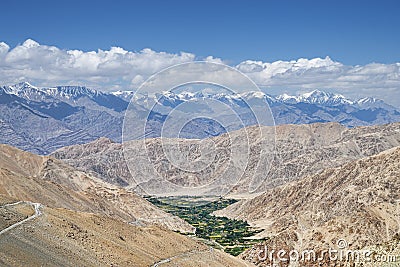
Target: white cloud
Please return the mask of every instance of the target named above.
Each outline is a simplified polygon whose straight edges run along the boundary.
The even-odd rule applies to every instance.
[[[223,60],[219,58],[216,58],[212,56],[209,56],[205,58],[204,61],[215,63],[220,64],[224,64]]]
[[[223,59],[211,57],[197,58],[194,54],[182,52],[177,54],[162,52],[157,52],[147,48],[138,52],[128,51],[120,47],[112,47],[108,50],[100,50],[95,51],[65,50],[52,46],[42,45],[28,38],[22,45],[11,48],[5,42],[0,42],[0,78],[3,84],[11,84],[22,81],[28,81],[39,86],[50,86],[62,84],[69,84],[86,85],[100,90],[134,89],[153,74],[167,67],[177,64],[202,60],[217,63],[223,63]],[[267,91],[278,93],[285,92],[291,93],[306,91],[313,89],[326,89],[330,91],[341,93],[354,98],[366,96],[374,96],[400,107],[400,63],[390,64],[381,64],[373,63],[362,66],[348,66],[328,58],[301,59],[289,61],[266,62],[247,60],[234,67],[248,76]],[[200,79],[210,78],[214,80],[219,78],[240,85],[241,81],[236,81],[236,76],[226,76],[222,73],[209,71],[200,74]],[[186,69],[184,74],[179,72],[175,75],[186,77],[192,75],[194,80],[199,80],[199,68],[191,70]]]
[[[278,61],[270,63],[266,63],[259,61],[245,61],[236,66],[237,68],[246,74],[260,86],[268,89],[273,87],[272,92],[282,92],[293,93],[293,91],[302,92],[308,91],[311,89],[323,89],[344,94],[349,97],[356,99],[360,97],[370,96],[380,98],[400,108],[400,63],[390,64],[381,64],[373,63],[362,66],[346,66],[327,57],[324,59],[319,58],[309,59],[300,59],[296,61]]]
[[[169,66],[185,62],[189,62],[195,60],[195,55],[189,53],[171,54],[163,52],[156,52],[149,49],[145,49],[139,52],[135,52],[127,51],[119,47],[113,47],[109,50],[102,50],[85,52],[78,50],[63,50],[53,46],[41,45],[30,39],[10,50],[9,46],[4,43],[0,43],[0,76],[2,83],[9,84],[21,81],[23,79],[31,82],[40,86],[60,84],[71,84],[76,83],[86,85],[105,90],[118,85],[129,89],[131,82],[135,82],[134,86],[138,86],[144,79],[154,73]]]
[[[4,57],[8,51],[10,47],[5,43],[4,42],[0,42],[0,58]]]

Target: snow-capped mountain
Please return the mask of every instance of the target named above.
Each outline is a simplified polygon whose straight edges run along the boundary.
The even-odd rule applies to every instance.
[[[63,86],[43,88],[39,88],[34,86],[27,82],[24,82],[9,86],[3,86],[2,88],[6,93],[15,95],[23,98],[27,100],[32,100],[39,99],[38,96],[45,97],[49,97],[65,99],[77,99],[81,97],[87,97],[92,98],[97,97],[100,95],[105,95],[104,93],[82,86]]]
[[[284,94],[276,96],[276,100],[283,103],[294,104],[299,103],[297,102],[301,102],[300,101],[299,97],[286,94],[285,92]]]
[[[119,91],[111,92],[111,94],[120,98],[128,102],[129,102],[134,95],[136,93],[133,91],[127,91],[117,90]]]
[[[127,107],[127,102],[118,97],[113,94],[105,93],[82,86],[62,86],[39,88],[34,86],[27,82],[23,82],[15,85],[1,87],[8,94],[12,94],[28,101],[45,102],[64,102],[72,106],[84,106],[89,105],[95,109],[107,108],[119,112],[124,111]]]
[[[397,109],[392,106],[387,104],[382,100],[371,97],[366,97],[358,100],[353,104],[355,104],[364,109],[369,109],[367,108],[373,109],[380,108],[388,110],[395,110]]]
[[[302,103],[306,103],[327,106],[331,106],[346,105],[353,106],[364,109],[377,108],[381,108],[389,110],[397,110],[392,105],[387,104],[382,100],[371,97],[366,97],[356,100],[349,99],[344,96],[340,94],[329,93],[318,90],[313,91],[296,96],[292,96],[287,94],[283,94],[275,97],[277,100],[283,103],[291,104]]]
[[[60,97],[68,99],[76,99],[82,97],[87,97],[92,98],[97,97],[101,95],[105,95],[102,92],[82,86],[59,86],[55,87],[43,88],[43,89],[46,93],[55,97]]]
[[[40,91],[39,88],[36,87],[27,82],[22,82],[17,84],[8,86],[3,86],[2,89],[9,94],[19,95],[23,92],[26,91],[30,91],[34,90],[36,91]]]
[[[129,102],[133,98],[133,102],[140,103],[158,103],[162,105],[173,107],[188,101],[195,101],[201,99],[212,99],[220,101],[224,103],[233,104],[238,104],[243,102],[256,101],[265,101],[270,104],[275,103],[288,104],[292,105],[301,103],[312,104],[322,106],[335,106],[346,105],[364,109],[373,108],[382,108],[390,110],[397,110],[392,106],[387,104],[383,101],[372,97],[367,97],[356,100],[349,99],[340,94],[331,93],[318,90],[313,90],[313,91],[298,95],[291,95],[285,94],[274,96],[260,91],[254,92],[254,91],[237,94],[217,93],[213,94],[200,92],[193,93],[184,91],[179,93],[170,92],[168,91],[151,96],[145,95],[136,95],[131,91],[119,91],[111,93]]]
[[[74,86],[65,86],[42,88],[37,87],[25,82],[16,85],[0,87],[0,129],[1,127],[0,143],[6,143],[39,154],[46,154],[58,148],[72,144],[83,143],[105,136],[117,141],[121,139],[121,132],[124,112],[129,103],[113,95],[82,87]]]
[[[340,94],[331,93],[318,90],[315,90],[310,92],[298,95],[291,95],[285,94],[274,96],[261,92],[245,92],[240,94],[191,92],[165,92],[160,94],[140,96],[136,95],[132,98],[132,102],[149,108],[166,115],[173,109],[178,109],[183,104],[190,104],[190,109],[185,108],[186,117],[191,112],[195,115],[200,111],[213,113],[218,112],[220,117],[228,118],[226,113],[220,110],[216,110],[211,101],[207,102],[208,111],[204,110],[204,100],[214,100],[225,104],[249,125],[257,122],[247,117],[253,111],[249,108],[256,108],[268,103],[276,124],[303,124],[319,122],[330,122],[335,121],[351,127],[365,125],[381,124],[400,121],[400,113],[392,106],[385,103],[384,101],[369,97],[356,100],[350,99]],[[227,130],[233,129],[239,125],[235,125]]]
[[[14,85],[1,87],[3,88],[2,89],[5,93],[23,98],[27,100],[36,100],[43,101],[45,100],[47,96],[46,92],[45,92],[37,87],[34,86],[27,82],[23,82]]]
[[[369,97],[356,100],[348,99],[342,95],[315,90],[311,92],[293,96],[286,94],[274,96],[261,92],[246,92],[238,94],[205,91],[201,92],[165,92],[153,95],[139,94],[129,91],[122,91],[107,93],[81,86],[58,86],[42,88],[24,82],[14,85],[0,87],[0,143],[7,143],[23,149],[42,154],[47,154],[60,147],[89,141],[104,136],[120,142],[125,111],[131,101],[134,119],[151,121],[148,134],[136,134],[137,138],[160,136],[163,124],[170,115],[179,120],[193,119],[180,130],[180,137],[189,138],[205,138],[258,123],[255,119],[253,111],[260,111],[268,102],[273,119],[261,123],[266,125],[277,124],[304,124],[320,122],[338,122],[346,126],[373,125],[400,121],[400,111],[381,100]]]
[[[314,90],[314,91],[302,94],[303,95],[295,96],[290,96],[286,95],[286,98],[290,99],[288,100],[293,103],[293,99],[296,103],[301,103],[301,102],[305,103],[321,105],[345,105],[349,104],[350,105],[354,104],[354,102],[344,97],[343,95],[339,94],[329,93],[318,90]],[[281,98],[285,104],[286,102],[282,96]]]

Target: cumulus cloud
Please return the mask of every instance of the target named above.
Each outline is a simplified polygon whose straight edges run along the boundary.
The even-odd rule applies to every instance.
[[[157,52],[147,48],[137,52],[133,51],[128,51],[120,47],[112,47],[108,50],[87,51],[75,50],[66,50],[53,46],[43,45],[29,39],[22,44],[12,48],[4,42],[0,42],[0,78],[3,84],[11,84],[23,81],[28,81],[39,86],[68,85],[68,84],[89,86],[100,90],[109,91],[120,89],[129,90],[135,89],[152,75],[163,69],[173,65],[201,60],[217,63],[224,63],[223,59],[211,56],[200,58],[193,54],[182,52],[177,54],[162,52]],[[323,89],[344,94],[354,98],[369,96],[381,98],[394,105],[400,107],[400,63],[390,64],[383,64],[373,63],[361,66],[348,66],[328,58],[301,59],[289,61],[266,62],[247,60],[233,67],[249,77],[264,90],[271,93],[298,93],[308,91],[312,89]],[[175,75],[193,75],[193,80],[198,80],[200,71],[202,80],[222,78],[239,86],[241,82],[232,76],[219,72],[214,73],[208,69],[202,72],[197,66],[194,70],[185,69],[185,73],[176,73]]]
[[[8,51],[10,47],[5,43],[4,42],[0,42],[0,57],[1,57],[5,56]]]
[[[400,107],[400,63],[388,64],[383,64],[373,63],[362,66],[346,66],[327,57],[325,58],[301,59],[290,61],[278,61],[270,63],[258,61],[245,61],[236,66],[241,71],[247,75],[256,82],[259,86],[276,93],[293,93],[293,91],[300,93],[308,91],[312,89],[321,89],[339,93],[355,99],[367,96],[376,97],[394,105]]]
[[[5,43],[0,43],[0,77],[3,83],[8,84],[26,80],[42,86],[60,84],[78,84],[92,86],[98,89],[108,90],[110,88],[118,86],[122,88],[130,89],[134,86],[138,86],[145,78],[166,67],[177,64],[187,62],[194,61],[195,55],[188,53],[171,54],[163,52],[156,52],[150,49],[144,49],[138,52],[127,51],[119,47],[113,47],[109,50],[102,50],[85,52],[78,50],[63,50],[53,46],[42,45],[28,38],[23,44],[19,45],[12,49]]]

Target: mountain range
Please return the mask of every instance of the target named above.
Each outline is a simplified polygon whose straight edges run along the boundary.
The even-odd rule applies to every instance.
[[[134,140],[120,144],[104,138],[85,144],[69,146],[57,150],[51,155],[82,171],[92,174],[107,182],[132,189],[142,193],[140,189],[160,195],[171,193],[178,189],[171,188],[171,183],[180,186],[198,186],[213,182],[212,190],[203,194],[225,193],[229,191],[230,195],[239,195],[251,191],[249,187],[254,181],[258,187],[256,191],[261,192],[269,188],[319,172],[329,167],[335,167],[350,161],[373,155],[400,145],[400,123],[384,125],[349,128],[337,123],[316,123],[304,125],[289,125],[254,127],[249,127],[204,140],[182,139],[170,139],[166,141],[159,138],[148,139],[145,143],[141,140]],[[193,160],[188,161],[191,167],[204,161],[205,165],[198,171],[193,171],[184,165],[178,165],[170,155],[182,155]],[[213,148],[209,149],[209,144],[213,144]],[[238,179],[232,182],[229,178]],[[237,153],[242,151],[247,153]]]
[[[1,142],[15,145],[26,150],[50,156],[40,156],[6,145],[0,145],[0,265],[15,265],[15,261],[25,264],[43,265],[49,262],[53,265],[146,266],[157,266],[157,262],[167,263],[172,259],[183,266],[268,266],[269,262],[260,262],[257,256],[264,246],[280,249],[326,249],[343,237],[355,249],[370,247],[378,250],[380,246],[398,248],[399,186],[398,182],[400,134],[399,114],[397,109],[377,99],[369,98],[352,101],[340,95],[316,91],[297,96],[282,95],[274,97],[258,91],[232,95],[217,93],[165,92],[161,94],[141,96],[127,92],[105,93],[83,87],[71,86],[40,88],[25,83],[0,88],[0,110]],[[193,239],[173,232],[193,233],[194,228],[182,219],[162,211],[138,195],[149,193],[163,196],[180,192],[171,184],[184,187],[214,185],[211,189],[200,193],[208,195],[228,192],[228,196],[242,200],[214,214],[248,221],[251,225],[264,230],[257,235],[267,240],[239,255],[248,263],[219,251],[213,252],[205,245]],[[123,123],[126,110],[133,111],[130,118],[137,120],[148,120],[151,129],[143,137],[156,137],[143,140],[122,140]],[[198,118],[185,126],[177,138],[159,138],[162,126],[171,115],[176,119]],[[267,124],[257,127],[247,104],[259,111],[268,103],[277,126]],[[189,165],[183,168],[171,160],[171,155],[189,159]],[[232,115],[213,102],[224,103],[227,111],[234,111],[245,124],[240,126]],[[203,166],[202,160],[209,165],[200,171],[191,171],[191,167]],[[220,124],[195,114],[208,114]],[[11,227],[33,216],[37,216],[8,231]]]
[[[240,155],[231,152],[238,146],[246,147],[247,142],[250,153],[244,174],[232,189],[230,177],[226,175],[220,186],[231,188],[230,194],[226,197],[242,200],[222,210],[216,211],[214,215],[227,217],[237,220],[246,220],[252,226],[262,230],[253,238],[265,239],[244,252],[238,257],[258,266],[267,267],[274,262],[259,259],[266,247],[270,250],[303,251],[314,250],[317,254],[329,249],[336,249],[339,241],[343,239],[348,249],[359,250],[368,249],[375,254],[383,253],[398,256],[400,242],[399,233],[400,204],[399,199],[400,123],[371,126],[361,126],[349,128],[337,123],[313,123],[315,124],[249,127],[214,137],[209,139],[215,146],[217,155],[206,169],[198,172],[182,169],[169,162],[170,158],[163,153],[163,147],[173,154],[190,150],[195,152],[206,151],[201,147],[205,140],[169,139],[162,144],[162,138],[150,139],[146,141],[147,147],[143,150],[143,140],[134,140],[122,145],[103,138],[87,144],[65,147],[54,152],[53,156],[77,168],[109,182],[116,183],[141,193],[138,189],[145,188],[145,192],[151,192],[166,195],[173,191],[162,182],[166,180],[180,185],[209,184],[227,166],[232,170],[240,168]],[[253,178],[261,182],[259,190],[256,194],[246,194]],[[130,161],[125,159],[123,151],[130,151],[140,159],[129,167]],[[139,156],[146,152],[154,169],[149,170]],[[305,262],[295,266],[315,266],[316,262]],[[271,135],[275,138],[275,151],[271,150]],[[297,263],[283,262],[280,266],[292,266]],[[321,266],[327,266],[333,262],[323,261]],[[163,179],[158,180],[154,177],[164,173]],[[138,185],[136,181],[147,180],[143,184]],[[372,262],[369,266],[378,266],[378,262]],[[259,155],[258,147],[265,148]]]
[[[188,119],[188,123],[181,129],[171,128],[171,134],[180,134],[172,137],[189,138],[203,138],[215,136],[258,123],[270,125],[277,124],[304,124],[320,122],[337,122],[350,127],[366,125],[376,125],[400,121],[400,112],[394,107],[374,98],[365,98],[355,101],[347,99],[341,95],[323,92],[317,90],[298,96],[281,95],[273,96],[260,92],[249,92],[240,94],[192,92],[166,92],[154,95],[141,95],[123,91],[106,93],[80,86],[61,86],[42,88],[24,82],[15,85],[0,87],[0,127],[1,131],[0,142],[39,154],[48,154],[64,146],[87,143],[101,137],[106,137],[116,142],[122,141],[122,132],[125,113],[128,107],[134,121],[148,122],[149,127],[144,134],[137,127],[130,139],[161,136],[162,125],[171,117],[176,120]],[[266,121],[257,122],[249,106],[260,113],[269,103],[270,115]],[[219,105],[214,103],[223,103],[224,109]]]

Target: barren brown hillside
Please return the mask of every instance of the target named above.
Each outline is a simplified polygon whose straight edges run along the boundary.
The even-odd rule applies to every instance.
[[[261,235],[269,238],[266,244],[275,248],[304,249],[322,249],[334,248],[339,239],[346,239],[349,248],[358,249],[370,246],[375,246],[399,241],[400,221],[400,146],[367,158],[349,163],[335,168],[327,169],[322,172],[267,191],[254,199],[240,201],[215,214],[247,220],[253,224],[266,229]],[[250,250],[244,253],[242,257],[257,263],[257,249],[261,248],[256,246],[256,250]],[[259,263],[262,267],[264,263]]]
[[[170,266],[178,261],[180,266],[214,266],[218,267],[231,266],[250,266],[249,264],[217,250],[210,250],[206,245],[182,235],[154,226],[141,227],[130,225],[122,221],[104,215],[60,209],[40,207],[41,215],[30,221],[20,225],[5,233],[0,234],[0,266],[128,266],[143,267],[152,266],[159,262],[159,266]],[[25,215],[14,212],[13,220]],[[0,212],[9,209],[0,206]],[[0,203],[4,197],[0,195]],[[5,203],[10,203],[8,199]]]
[[[376,154],[383,151],[400,145],[400,123],[376,126],[348,128],[336,123],[319,123],[307,125],[283,125],[275,127],[259,127],[250,127],[209,139],[215,144],[215,150],[210,153],[209,163],[202,171],[192,172],[178,167],[171,163],[164,151],[168,151],[170,155],[178,155],[191,151],[187,158],[198,159],[207,142],[183,139],[170,139],[166,141],[159,139],[147,139],[145,148],[142,140],[132,141],[125,144],[125,150],[129,151],[131,167],[129,171],[124,158],[123,146],[103,138],[88,144],[71,146],[60,149],[52,155],[77,168],[94,174],[104,180],[126,186],[134,186],[141,181],[147,181],[145,187],[156,190],[163,187],[152,177],[163,176],[167,180],[176,184],[189,185],[204,184],[214,180],[222,173],[224,178],[219,186],[229,188],[232,182],[227,177],[230,173],[223,173],[224,170],[245,170],[237,186],[231,189],[233,194],[247,192],[252,181],[260,185],[258,192],[301,177],[319,172],[326,168],[333,167],[358,159]],[[250,149],[250,155],[242,157],[237,151],[246,151]]]
[[[0,194],[26,201],[38,202],[50,207],[57,208],[63,208],[80,211],[98,213],[108,215],[129,222],[140,224],[155,224],[166,227],[172,230],[176,230],[184,232],[193,232],[194,228],[179,218],[171,215],[160,210],[148,202],[133,193],[106,183],[91,175],[76,170],[64,163],[51,157],[45,157],[39,156],[5,145],[0,145]]]
[[[160,210],[145,200],[130,192],[110,185],[50,157],[41,157],[4,145],[0,145],[0,266],[133,266],[137,267],[158,266],[251,266],[251,264],[214,249],[190,237],[173,232],[169,229],[184,232],[192,232],[193,228],[182,220]]]

